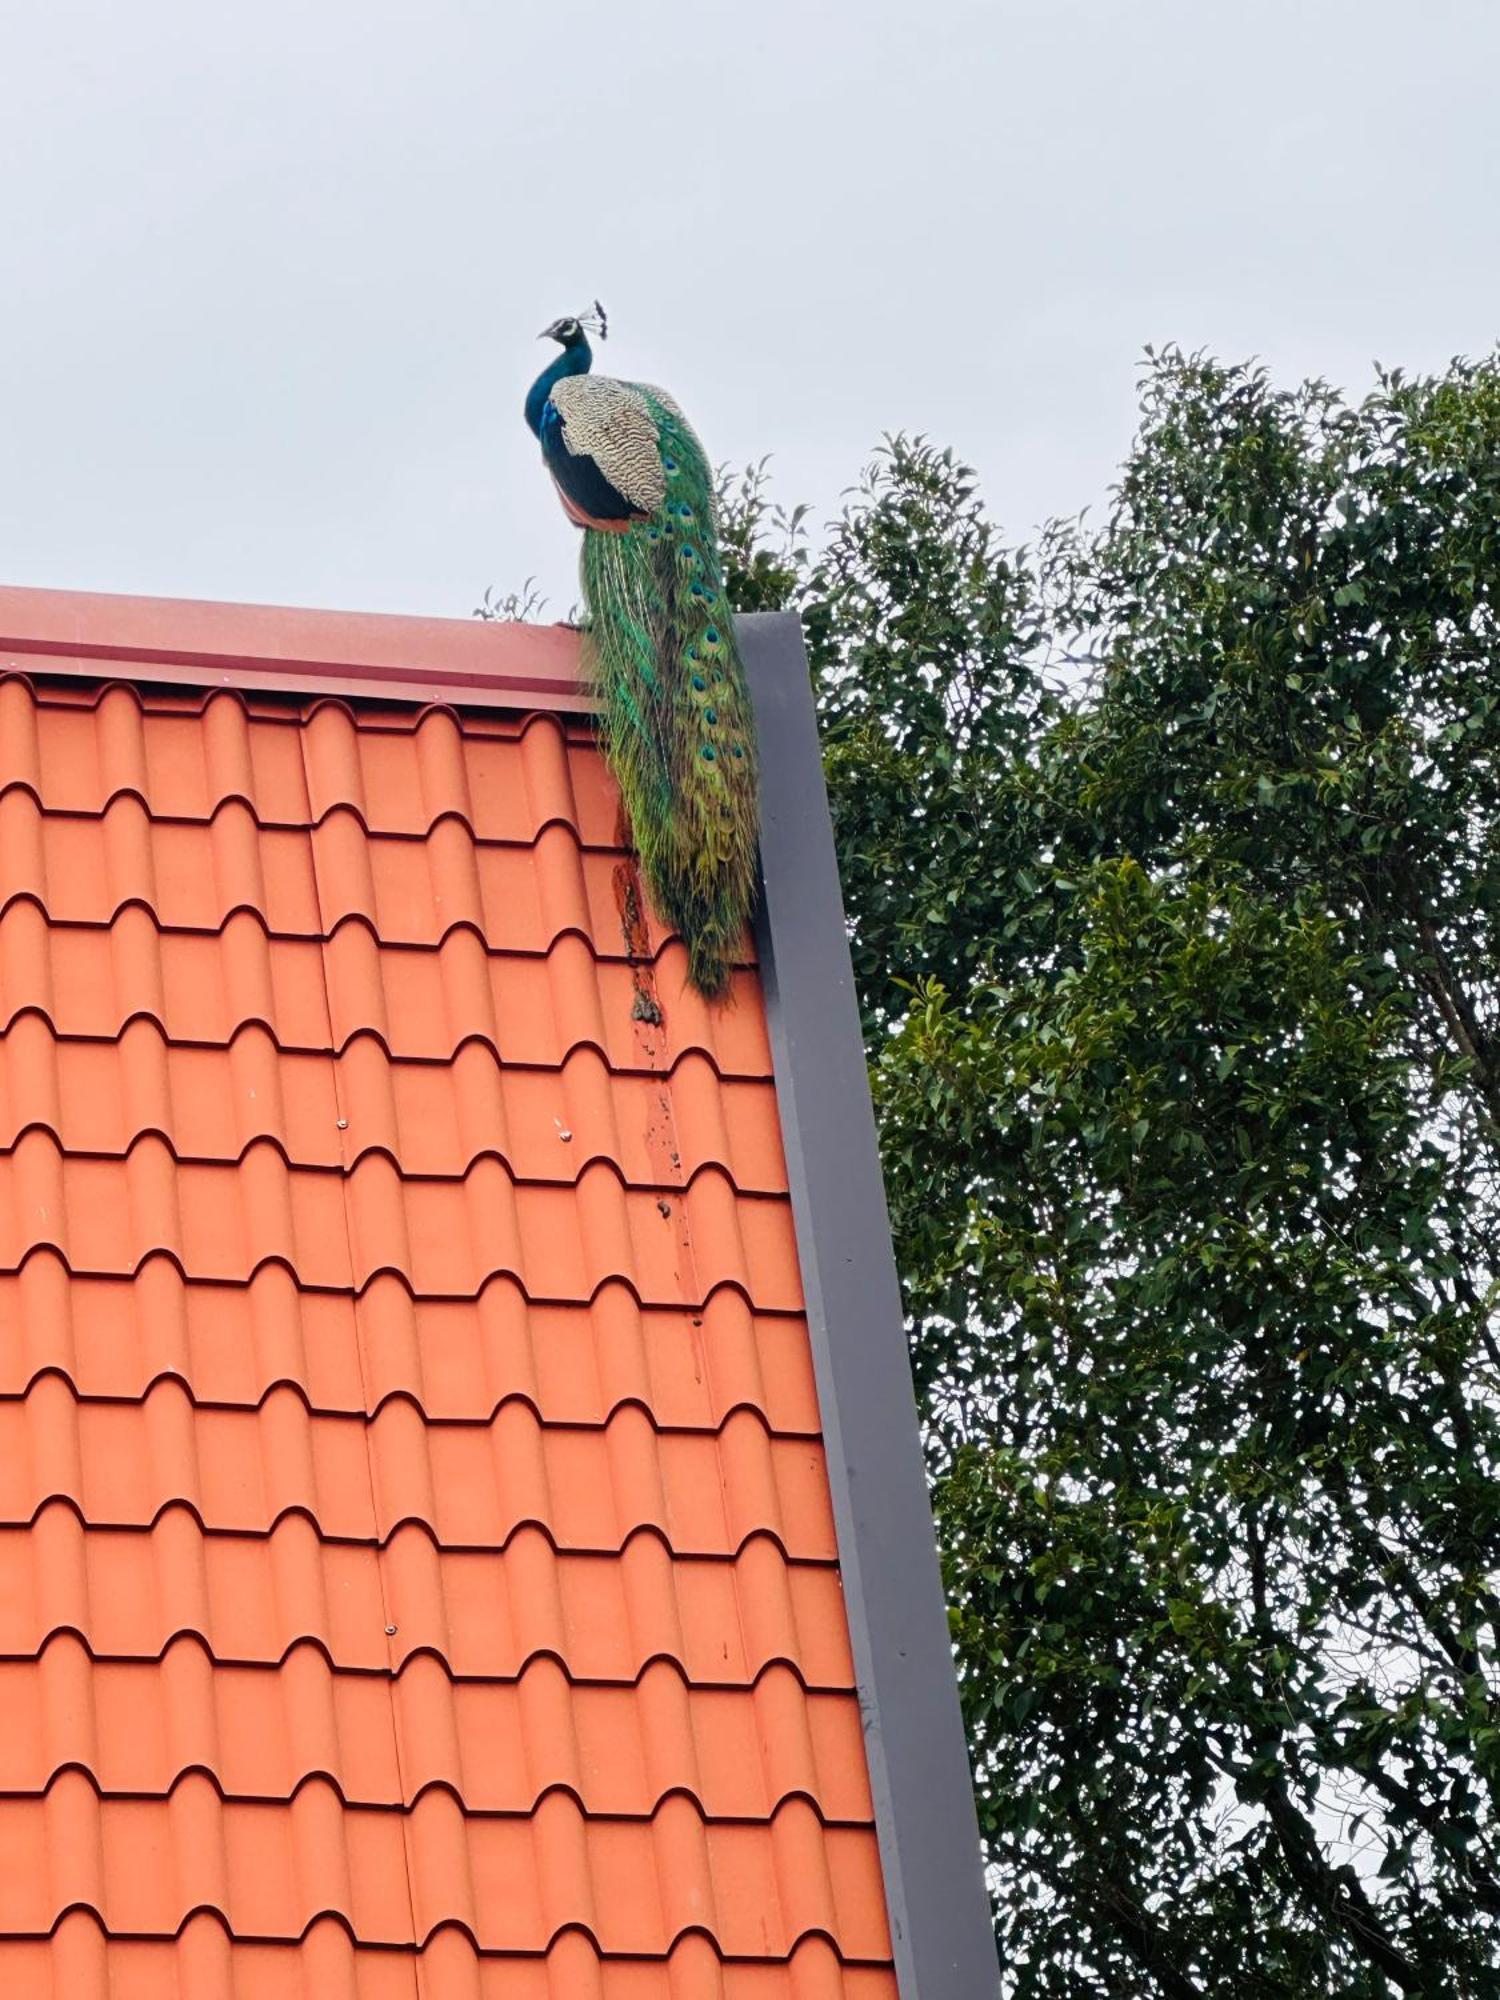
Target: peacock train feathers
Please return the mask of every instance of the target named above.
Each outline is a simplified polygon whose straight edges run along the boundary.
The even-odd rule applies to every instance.
[[[659,389],[592,375],[588,332],[606,336],[606,316],[596,302],[591,313],[560,319],[544,331],[562,350],[531,386],[525,411],[568,516],[583,530],[581,580],[587,613],[586,654],[600,703],[600,741],[624,798],[647,886],[658,911],[685,939],[692,983],[711,998],[725,991],[732,955],[752,906],[758,824],[757,767],[751,708],[718,559],[712,474],[701,444],[675,402]]]

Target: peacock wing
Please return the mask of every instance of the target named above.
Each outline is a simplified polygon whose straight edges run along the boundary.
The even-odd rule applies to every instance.
[[[562,420],[563,440],[570,454],[590,457],[611,486],[631,505],[644,514],[654,514],[665,498],[666,482],[656,423],[645,397],[634,385],[590,374],[564,378],[554,385],[550,399]]]

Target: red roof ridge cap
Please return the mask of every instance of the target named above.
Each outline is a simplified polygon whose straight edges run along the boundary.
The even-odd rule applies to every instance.
[[[317,609],[0,586],[0,673],[26,671],[166,681],[200,687],[226,687],[480,705],[587,711],[592,705],[580,679],[578,633],[569,626]]]

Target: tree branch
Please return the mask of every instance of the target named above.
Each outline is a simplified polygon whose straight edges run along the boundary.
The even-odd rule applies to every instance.
[[[1359,1777],[1405,1813],[1431,1837],[1436,1837],[1449,1823],[1449,1817],[1437,1802],[1424,1800],[1408,1786],[1402,1784],[1383,1766],[1376,1765],[1359,1771]],[[1454,1857],[1467,1878],[1476,1904],[1489,1914],[1500,1915],[1500,1879],[1465,1845]]]
[[[1287,1783],[1287,1744],[1284,1730],[1263,1723],[1254,1747],[1259,1762],[1271,1748],[1278,1758],[1274,1777],[1259,1791],[1291,1876],[1313,1907],[1333,1920],[1353,1944],[1406,1992],[1424,1992],[1421,1970],[1401,1951],[1386,1929],[1352,1867],[1334,1867],[1328,1862],[1314,1828],[1293,1801]],[[1254,1625],[1263,1644],[1274,1636],[1269,1606],[1266,1569],[1266,1546],[1258,1510],[1252,1507],[1246,1517]],[[1274,1706],[1267,1700],[1268,1715]]]
[[[1114,1875],[1062,1869],[1036,1853],[1028,1850],[1023,1864],[1037,1873],[1057,1895],[1071,1901],[1082,1891],[1098,1909],[1101,1924],[1118,1942],[1133,1962],[1155,1982],[1164,2000],[1210,2000],[1206,1992],[1183,1968],[1166,1929],[1142,1904],[1134,1892]]]
[[[1457,1051],[1469,1061],[1473,1078],[1488,1115],[1485,1121],[1492,1144],[1500,1143],[1500,1074],[1491,1037],[1481,1022],[1470,995],[1454,971],[1430,913],[1428,902],[1409,862],[1399,858],[1388,865],[1404,910],[1417,934],[1425,962],[1419,977],[1442,1017]]]
[[[1323,1855],[1314,1828],[1290,1798],[1280,1778],[1264,1796],[1266,1809],[1291,1875],[1315,1907],[1329,1915],[1346,1937],[1405,1993],[1422,1994],[1431,1991],[1421,1967],[1401,1950],[1385,1927],[1351,1866],[1332,1867]]]

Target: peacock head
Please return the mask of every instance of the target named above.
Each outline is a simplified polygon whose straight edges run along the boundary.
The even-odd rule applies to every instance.
[[[589,310],[581,314],[562,316],[543,330],[539,337],[555,339],[565,348],[571,348],[585,342],[587,333],[596,333],[601,340],[607,337],[607,315],[597,298]]]

